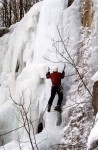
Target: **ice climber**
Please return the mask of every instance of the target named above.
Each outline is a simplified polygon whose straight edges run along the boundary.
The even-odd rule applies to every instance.
[[[65,70],[64,72],[65,67],[64,65],[64,68],[62,72],[63,73],[58,72],[58,68],[57,67],[55,68],[54,69],[52,73],[50,73],[50,68],[48,68],[48,74],[47,72],[46,77],[47,79],[51,79],[52,85],[51,90],[51,94],[50,98],[48,102],[48,107],[47,111],[50,112],[52,103],[53,103],[53,100],[57,92],[58,96],[58,100],[57,105],[54,109],[54,110],[59,111],[61,111],[61,105],[63,98],[63,93],[61,83],[61,79],[63,79],[65,74]]]

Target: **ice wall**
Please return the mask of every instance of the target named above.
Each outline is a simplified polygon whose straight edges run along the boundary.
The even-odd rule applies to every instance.
[[[0,129],[0,135],[1,135],[7,132],[15,129],[23,125],[19,120],[21,118],[20,114],[15,111],[12,116],[12,112],[10,111],[13,107],[14,111],[15,109],[13,105],[13,100],[18,104],[23,100],[25,104],[24,105],[25,109],[29,109],[28,108],[31,102],[32,111],[34,113],[28,113],[28,117],[32,117],[31,118],[32,121],[36,119],[38,119],[39,115],[38,113],[38,109],[37,92],[37,87],[38,87],[41,76],[43,73],[43,71],[40,71],[41,69],[40,65],[32,64],[31,63],[33,54],[36,31],[39,15],[41,4],[41,2],[40,2],[32,8],[24,18],[18,23],[10,28],[10,33],[2,38],[2,41],[6,39],[5,46],[2,45],[2,52],[1,54],[4,59],[2,67],[1,77],[0,78],[1,88],[0,92],[1,100],[0,104],[2,105],[1,108],[7,105],[8,103],[9,107],[6,109],[0,109],[0,114],[6,114],[7,118],[10,118],[8,124],[8,120],[4,116],[4,122],[0,116],[0,121],[2,125]],[[20,129],[18,133],[16,131],[16,136],[10,136],[13,134],[7,134],[2,143],[0,144],[3,144],[15,139],[20,138],[24,138],[22,137],[26,136],[25,130],[21,129]],[[37,132],[38,122],[37,120],[34,124],[35,128],[35,132]],[[19,65],[18,69],[16,72],[16,68],[17,64]],[[2,55],[3,51],[5,55]],[[3,123],[5,124],[3,127]],[[7,127],[7,129],[3,129]],[[12,124],[12,121],[13,119],[13,123]],[[31,99],[32,100],[32,104],[31,101]],[[16,123],[14,123],[14,122],[18,122]]]
[[[90,66],[91,64],[92,71],[91,69],[92,73],[92,79],[91,77],[92,82],[92,86],[93,85],[95,84],[93,83],[98,81],[98,68],[97,70],[98,62],[98,58],[97,60],[98,56],[98,50],[97,52],[98,43],[98,18],[97,20],[98,16],[98,1],[96,0],[94,0],[93,3],[94,14],[93,19],[92,29],[93,29],[91,36],[91,42],[90,55],[92,56],[91,59]],[[95,117],[94,115],[94,119],[92,127],[93,127],[88,138],[88,140],[87,147],[88,145],[88,150],[91,149],[98,149],[98,145],[97,143],[98,139],[98,135],[96,131],[98,128],[98,115],[97,113]]]

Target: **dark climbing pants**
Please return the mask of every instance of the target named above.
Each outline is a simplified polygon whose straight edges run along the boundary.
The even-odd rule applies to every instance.
[[[58,100],[57,105],[61,106],[61,105],[63,98],[63,93],[60,88],[59,86],[52,86],[51,91],[51,96],[48,102],[48,104],[52,105],[54,98],[57,92],[58,96]]]

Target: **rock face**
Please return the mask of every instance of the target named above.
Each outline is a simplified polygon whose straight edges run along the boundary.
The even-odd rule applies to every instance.
[[[93,96],[92,103],[94,110],[94,112],[95,116],[98,111],[98,82],[97,80],[94,84],[93,89]]]
[[[95,140],[91,145],[91,147],[87,150],[97,150],[98,148],[98,140]]]
[[[80,10],[82,13],[82,17],[81,22],[83,27],[91,27],[93,15],[92,10],[92,0],[84,0],[84,1],[81,6],[81,10]]]
[[[1,37],[5,34],[9,32],[9,29],[4,27],[1,27],[0,30],[0,37]]]
[[[72,5],[71,4],[75,1],[73,0],[68,0],[68,7]]]
[[[82,106],[84,107],[79,106],[81,107],[75,107],[71,108],[70,112],[71,114],[69,125],[67,128],[66,130],[65,128],[65,135],[64,133],[65,142],[63,146],[61,147],[62,149],[60,150],[86,150],[86,142],[87,138],[86,140],[85,135],[88,135],[90,130],[91,130],[92,126],[92,124],[89,118],[92,116],[92,107],[88,107],[87,105]],[[88,120],[88,125],[86,125],[87,123]],[[66,136],[67,135],[69,136]]]
[[[78,105],[71,107],[70,111],[71,113],[69,119],[70,120],[69,125],[66,130],[66,127],[65,129],[64,140],[65,140],[63,144],[64,144],[62,150],[86,150],[87,138],[92,128],[93,112],[91,103],[88,102],[91,100],[91,96],[86,92],[85,88],[79,79],[77,81],[73,82],[73,85],[71,85],[71,87],[73,90],[73,96],[71,95],[72,93],[69,93],[67,94],[71,96],[66,96],[67,101],[71,100],[76,102],[77,100],[78,104]],[[83,30],[82,30],[80,38],[81,43],[78,51],[79,52],[78,55],[79,59],[76,59],[80,61],[77,61],[77,63],[78,69],[80,65],[81,67],[82,68],[77,70],[81,73],[81,76],[83,76],[83,80],[87,86],[91,82],[88,77],[90,73],[86,74],[90,67],[88,62],[86,61],[89,60],[90,53],[89,46],[87,46],[87,41],[89,41],[91,32],[89,34],[86,30],[86,27],[88,27],[87,29],[90,29],[92,25],[92,4],[92,0],[84,0],[82,1],[81,2],[80,12],[81,18],[81,25]],[[74,87],[78,89],[77,92],[74,89]],[[82,100],[80,103],[79,101],[82,99]],[[83,31],[83,35],[82,33]],[[74,84],[75,86],[73,86]],[[76,94],[77,96],[75,96]],[[74,95],[75,97],[73,97]]]

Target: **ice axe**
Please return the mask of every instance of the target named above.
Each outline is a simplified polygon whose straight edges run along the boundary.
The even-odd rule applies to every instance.
[[[64,63],[64,65],[63,72],[65,70],[66,66]]]
[[[49,73],[50,69],[48,66],[48,71]]]

